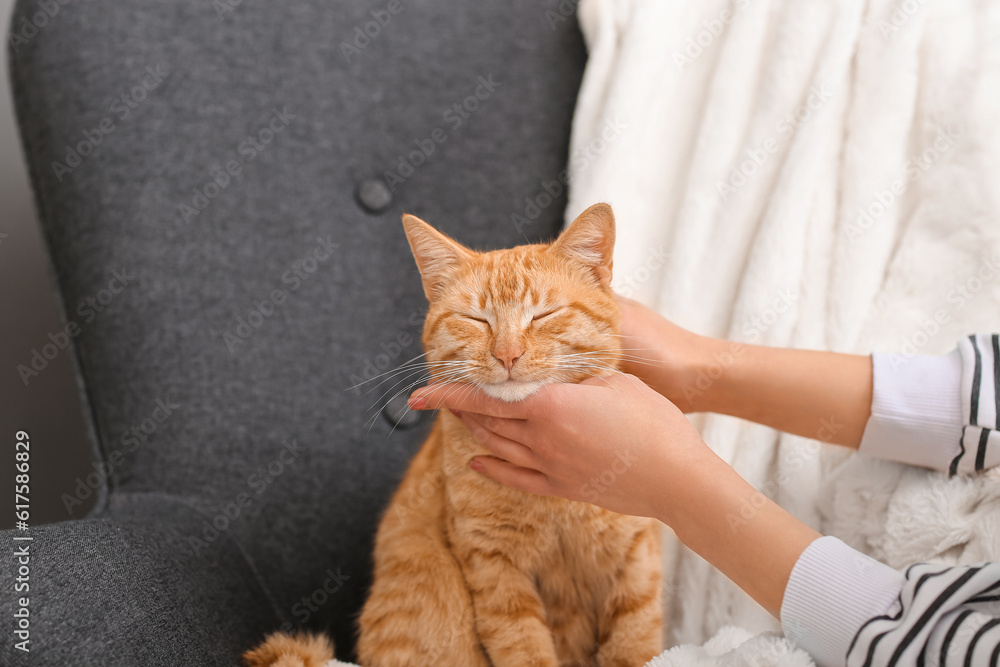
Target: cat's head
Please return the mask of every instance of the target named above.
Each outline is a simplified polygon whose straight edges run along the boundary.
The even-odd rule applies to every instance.
[[[434,381],[473,384],[492,396],[509,402],[524,399],[546,383],[570,383],[614,371],[620,358],[619,312],[610,287],[616,223],[610,205],[596,204],[580,215],[554,242],[478,253],[451,239],[412,215],[403,215],[403,223],[430,304],[422,338]]]

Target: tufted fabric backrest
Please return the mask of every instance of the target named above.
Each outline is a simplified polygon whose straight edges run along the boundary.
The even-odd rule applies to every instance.
[[[429,427],[429,417],[408,416],[393,430],[399,402],[385,408],[381,394],[348,388],[421,353],[419,335],[426,300],[399,221],[402,211],[418,214],[472,247],[493,248],[552,237],[562,220],[570,120],[586,54],[569,3],[555,0],[323,2],[247,0],[90,0],[84,4],[25,1],[15,11],[10,52],[18,116],[45,232],[70,323],[100,456],[111,465],[111,492],[178,495],[210,517],[237,514],[220,524],[241,542],[281,608],[296,616],[296,603],[331,571],[347,575],[337,603],[306,614],[308,626],[332,625],[343,643],[366,587],[372,538],[380,512]]]

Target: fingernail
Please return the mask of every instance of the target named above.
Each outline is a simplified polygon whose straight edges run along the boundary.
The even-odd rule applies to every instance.
[[[480,472],[484,471],[484,465],[477,459],[475,458],[470,461],[470,468],[475,471]]]
[[[419,396],[411,396],[408,400],[408,407],[415,410],[422,409],[426,407],[427,403],[426,398]]]
[[[463,414],[458,410],[450,410],[452,409],[448,410],[455,416],[459,418],[461,418],[461,414]]]

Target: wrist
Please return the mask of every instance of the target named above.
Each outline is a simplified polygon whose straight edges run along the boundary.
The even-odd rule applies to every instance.
[[[788,579],[801,553],[821,535],[776,504],[747,482],[732,468],[716,457],[716,462],[707,462],[695,469],[686,470],[684,489],[673,507],[663,507],[658,518],[672,528],[678,539],[686,546],[722,572],[773,615],[778,616]]]
[[[653,508],[653,516],[671,528],[682,542],[686,542],[685,537],[692,529],[696,529],[712,518],[713,508],[723,496],[731,496],[736,490],[731,482],[736,482],[736,486],[749,485],[723,460],[710,449],[695,432],[697,444],[688,448],[684,461],[672,460],[664,467],[672,473],[667,479],[661,481],[660,491],[654,496],[659,503]],[[737,478],[730,481],[730,476]]]
[[[687,412],[724,412],[723,408],[732,369],[745,351],[746,345],[723,340],[701,336],[697,336],[690,347],[692,351],[685,363],[681,391],[682,411]]]

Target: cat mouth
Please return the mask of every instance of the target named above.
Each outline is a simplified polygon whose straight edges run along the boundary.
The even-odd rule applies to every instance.
[[[516,380],[509,378],[500,382],[485,384],[481,384],[480,387],[484,392],[493,397],[506,402],[516,402],[524,399],[536,392],[545,383]]]

